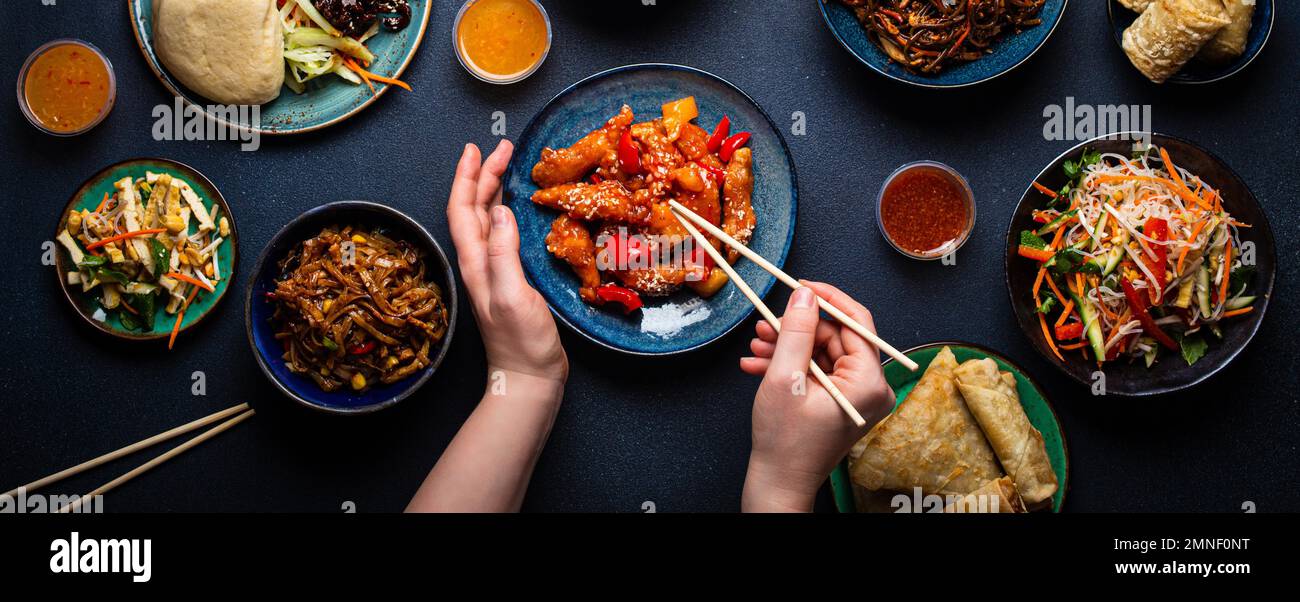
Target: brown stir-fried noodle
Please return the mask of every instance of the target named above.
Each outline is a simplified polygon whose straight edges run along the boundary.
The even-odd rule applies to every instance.
[[[1042,23],[1038,16],[1046,0],[839,0],[852,8],[872,38],[890,58],[915,72],[935,75],[951,64],[976,60],[990,51],[991,45],[1007,31],[1019,32]]]
[[[363,231],[349,227],[328,227],[293,250],[280,264],[281,276],[271,297],[277,303],[273,319],[277,337],[285,347],[284,358],[290,371],[310,376],[324,391],[334,391],[346,385],[361,392],[378,383],[390,384],[413,374],[430,364],[430,353],[446,333],[448,323],[447,310],[439,286],[427,280],[422,254],[407,242],[394,240],[377,231]]]

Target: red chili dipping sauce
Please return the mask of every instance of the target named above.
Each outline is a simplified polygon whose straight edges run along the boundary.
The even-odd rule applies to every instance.
[[[887,182],[879,202],[879,218],[881,227],[885,234],[898,249],[906,254],[923,258],[934,258],[955,250],[964,240],[973,222],[972,202],[968,189],[955,174],[937,166],[922,164],[904,168]]]

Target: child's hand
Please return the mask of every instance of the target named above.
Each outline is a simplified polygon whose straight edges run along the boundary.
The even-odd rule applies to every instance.
[[[810,511],[818,489],[854,443],[892,410],[895,396],[883,376],[878,351],[853,331],[833,321],[821,321],[814,293],[874,332],[875,328],[869,311],[836,288],[825,284],[809,282],[792,294],[781,323],[780,335],[766,322],[760,321],[756,328],[758,337],[750,343],[754,357],[742,358],[740,365],[744,372],[764,377],[756,397],[753,412],[752,452],[741,504],[744,511]],[[865,427],[857,428],[825,389],[807,373],[813,358],[868,423]]]
[[[526,282],[519,256],[519,234],[512,212],[501,204],[501,178],[509,163],[513,148],[509,141],[504,140],[480,167],[480,152],[473,144],[467,145],[457,167],[447,209],[448,218],[461,272],[485,346],[490,376],[499,370],[526,380],[539,379],[563,388],[568,372],[568,360],[560,342],[554,320],[544,299]]]

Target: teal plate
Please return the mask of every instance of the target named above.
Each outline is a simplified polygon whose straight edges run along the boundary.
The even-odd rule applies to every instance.
[[[951,349],[958,363],[973,359],[993,358],[1001,369],[1015,375],[1020,401],[1032,425],[1041,432],[1049,459],[1060,485],[1052,499],[1052,512],[1061,512],[1068,484],[1068,454],[1065,439],[1055,412],[1034,380],[1004,357],[988,349],[973,344],[956,342],[940,342],[908,349],[904,354],[920,366],[914,373],[891,359],[884,364],[885,377],[895,392],[898,404],[904,400],[934,358],[945,345]],[[846,460],[841,462],[832,473],[830,479],[836,508],[843,513],[856,512],[852,485]]]
[[[325,76],[309,82],[306,92],[300,95],[284,86],[278,98],[261,107],[260,123],[253,126],[229,122],[221,114],[208,110],[209,101],[183,86],[164,69],[152,46],[152,0],[127,0],[132,26],[137,42],[150,68],[168,90],[189,105],[201,108],[213,121],[242,130],[249,129],[268,135],[305,133],[336,124],[360,112],[393,87],[376,82],[377,93],[373,94],[367,86],[351,84],[336,76]],[[386,77],[399,78],[413,59],[427,28],[431,12],[431,0],[409,0],[413,13],[411,25],[398,33],[382,31],[365,44],[377,57],[368,70]]]
[[[181,332],[200,322],[220,303],[234,278],[237,264],[238,235],[233,215],[227,202],[211,181],[190,166],[167,159],[143,158],[124,161],[105,168],[86,181],[74,194],[60,217],[55,235],[64,229],[72,210],[95,209],[107,193],[112,194],[115,190],[113,183],[126,177],[139,178],[150,172],[161,174],[165,173],[189,183],[205,207],[211,207],[213,203],[219,205],[221,213],[229,221],[230,233],[218,248],[219,265],[223,278],[216,282],[215,290],[211,293],[201,291],[185,312],[181,326]],[[65,296],[80,316],[88,323],[100,331],[119,338],[133,340],[149,340],[169,337],[177,316],[158,309],[151,330],[130,330],[122,326],[116,311],[109,313],[105,321],[96,320],[93,315],[99,307],[97,289],[83,293],[79,285],[67,285],[66,274],[72,270],[71,259],[66,250],[60,245],[56,253],[57,276]]]

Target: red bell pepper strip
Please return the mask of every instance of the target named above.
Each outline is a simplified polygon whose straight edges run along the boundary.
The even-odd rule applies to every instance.
[[[724,116],[718,124],[708,139],[706,144],[708,152],[717,153],[730,133],[730,120],[728,116]]]
[[[1140,294],[1127,278],[1121,278],[1121,284],[1134,316],[1138,318],[1145,332],[1167,348],[1174,351],[1178,351],[1178,344],[1156,324],[1149,312],[1146,298]]]
[[[604,302],[612,302],[621,304],[624,309],[624,313],[628,314],[642,307],[642,300],[636,292],[627,288],[612,284],[606,284],[596,289],[596,294],[598,298]]]
[[[708,165],[698,161],[693,161],[694,164],[702,168],[718,181],[719,185],[725,183],[726,176],[724,171],[715,167]]]
[[[1155,255],[1154,261],[1150,256],[1144,256],[1144,261],[1151,272],[1156,281],[1152,285],[1150,292],[1151,304],[1156,305],[1160,304],[1166,282],[1167,246],[1162,244],[1150,245],[1151,253]],[[1143,233],[1150,238],[1163,242],[1168,240],[1168,222],[1161,218],[1151,218],[1146,221]]]
[[[1084,331],[1082,322],[1072,322],[1074,323],[1064,324],[1055,327],[1055,332],[1057,340],[1062,341],[1068,341],[1078,339],[1082,337]]]
[[[1043,249],[1038,249],[1024,245],[1020,245],[1018,248],[1018,255],[1041,262],[1045,262],[1049,260],[1054,256],[1053,252]]]
[[[362,355],[368,353],[374,349],[377,344],[373,341],[367,341],[361,344],[351,346],[348,350],[349,354],[354,355]]]
[[[719,158],[724,162],[729,162],[736,151],[747,144],[751,136],[750,132],[741,132],[726,139],[721,146],[719,152]]]
[[[623,134],[620,140],[617,153],[621,171],[630,175],[637,175],[642,172],[639,152],[632,139],[631,131],[627,130]]]
[[[614,269],[621,271],[641,267],[640,263],[647,249],[645,240],[639,235],[628,236],[621,233],[606,238],[604,242],[604,248],[609,257],[615,261]]]

